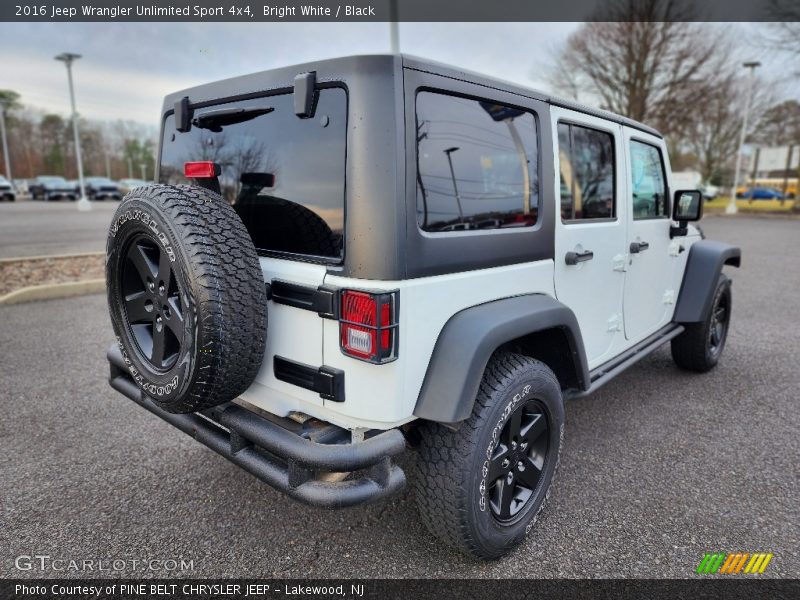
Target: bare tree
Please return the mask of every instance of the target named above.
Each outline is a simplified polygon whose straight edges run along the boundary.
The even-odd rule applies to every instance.
[[[575,96],[578,90],[581,94],[580,101],[598,103],[608,110],[654,125],[666,134],[677,134],[688,127],[687,119],[698,101],[719,84],[722,67],[727,59],[725,44],[715,28],[708,24],[684,22],[693,17],[692,8],[682,0],[618,0],[609,4],[596,17],[598,21],[584,24],[569,37],[550,77],[551,83],[560,91]]]
[[[767,146],[778,146],[794,144],[800,144],[800,103],[796,100],[785,100],[768,108],[763,114],[749,141],[757,144]]]
[[[795,0],[770,0],[768,11],[774,22],[768,24],[764,39],[765,45],[771,49],[787,55],[795,59],[800,58],[800,4]],[[800,69],[796,69],[793,74],[800,77]]]

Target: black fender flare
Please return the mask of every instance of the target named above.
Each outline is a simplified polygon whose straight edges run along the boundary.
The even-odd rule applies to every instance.
[[[710,309],[718,279],[724,265],[741,266],[741,252],[740,248],[721,242],[709,240],[700,240],[691,245],[674,315],[673,320],[678,323],[695,323],[703,321],[706,317]]]
[[[456,423],[469,418],[488,361],[497,348],[505,343],[535,332],[555,328],[563,331],[570,348],[579,386],[586,390],[590,382],[587,360],[578,322],[574,314],[568,307],[551,297],[541,294],[530,294],[492,301],[465,309],[452,316],[446,323],[438,336],[416,404],[414,414],[417,418],[442,423]]]

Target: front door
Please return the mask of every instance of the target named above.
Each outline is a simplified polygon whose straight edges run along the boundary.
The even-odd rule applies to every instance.
[[[625,127],[624,132],[625,149],[628,165],[627,189],[625,201],[628,206],[628,245],[629,259],[625,278],[624,307],[625,335],[630,342],[637,342],[663,327],[671,318],[677,293],[673,284],[673,264],[678,253],[669,236],[670,224],[670,204],[666,173],[667,157],[665,146],[662,139]]]
[[[555,160],[560,172],[558,200],[561,218],[557,219],[555,231],[555,288],[557,298],[573,310],[579,323],[590,368],[594,368],[611,358],[624,347],[623,320],[623,298],[626,245],[627,206],[624,201],[625,179],[621,126],[599,118],[564,109],[552,107],[553,130],[557,132]]]

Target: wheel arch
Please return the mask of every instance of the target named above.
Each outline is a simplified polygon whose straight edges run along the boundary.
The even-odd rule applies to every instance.
[[[449,319],[440,333],[433,350],[413,414],[420,419],[448,424],[460,422],[469,417],[485,369],[492,355],[499,349],[510,349],[541,360],[555,372],[562,386],[587,389],[589,384],[589,372],[583,343],[576,317],[568,307],[551,297],[541,294],[530,294],[492,301],[462,310]]]
[[[690,248],[686,266],[673,319],[676,323],[696,323],[704,320],[710,309],[719,276],[724,265],[739,267],[741,263],[741,252],[740,248],[721,242],[709,240],[701,240],[694,243]]]

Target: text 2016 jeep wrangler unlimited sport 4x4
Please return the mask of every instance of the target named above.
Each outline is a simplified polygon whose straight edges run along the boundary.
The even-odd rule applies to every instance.
[[[112,387],[275,488],[308,503],[337,508],[382,498],[404,487],[405,475],[391,459],[411,446],[418,452],[414,485],[422,518],[434,534],[461,550],[486,558],[500,556],[522,540],[547,498],[559,460],[564,429],[564,399],[589,394],[668,340],[678,366],[700,372],[714,368],[724,347],[731,313],[731,286],[721,267],[740,264],[740,249],[706,240],[688,223],[701,217],[700,192],[672,190],[666,144],[657,132],[641,124],[489,78],[405,56],[363,56],[284,68],[196,87],[165,98],[158,184],[130,191],[114,215],[107,246],[108,301],[117,343],[108,351]]]

